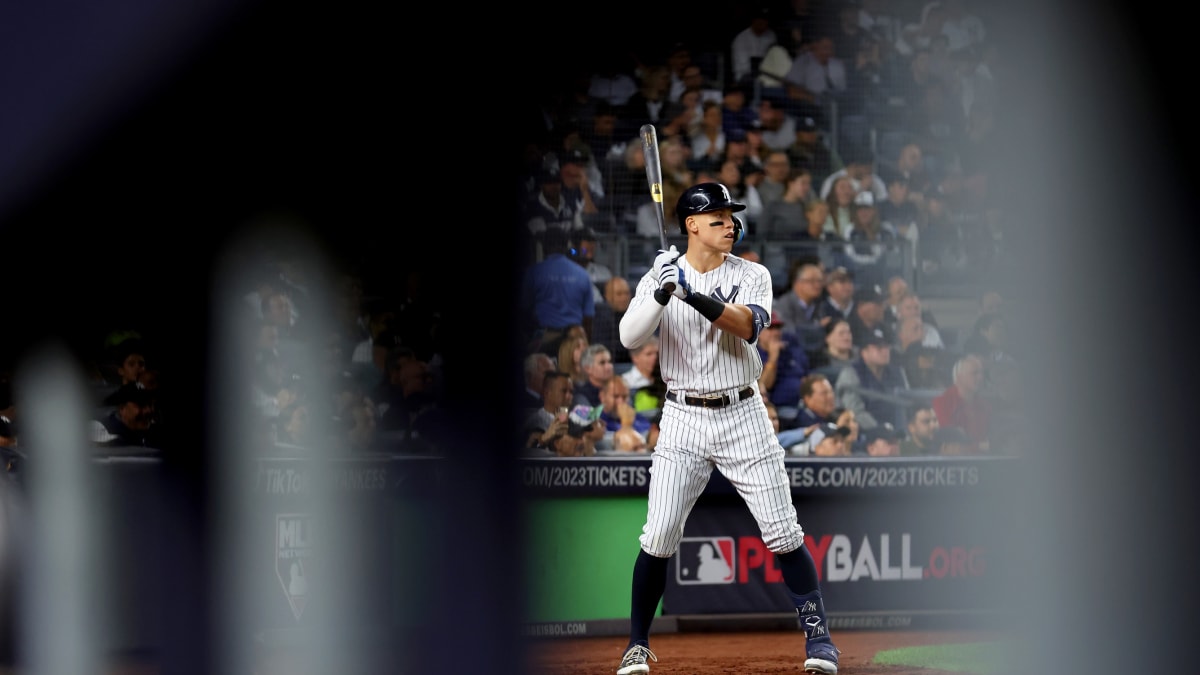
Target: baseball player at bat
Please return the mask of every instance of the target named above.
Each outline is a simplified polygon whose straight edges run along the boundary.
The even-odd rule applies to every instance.
[[[831,641],[814,561],[805,546],[784,463],[784,449],[779,444],[757,384],[763,366],[755,344],[760,332],[770,325],[773,294],[771,274],[763,265],[730,254],[745,230],[735,214],[747,206],[732,200],[726,185],[702,182],[685,190],[677,201],[676,219],[687,240],[686,253],[660,249],[651,269],[641,279],[619,327],[623,345],[634,350],[658,331],[660,372],[668,388],[662,409],[658,442],[652,457],[647,514],[632,575],[631,628],[628,645],[616,673],[623,675],[649,672],[649,661],[658,661],[649,648],[649,628],[665,589],[669,559],[678,551],[687,517],[716,467],[735,486],[755,519],[766,545],[775,555],[807,638],[805,672],[832,675],[837,672],[839,651]],[[672,294],[662,289],[666,284],[675,284]]]

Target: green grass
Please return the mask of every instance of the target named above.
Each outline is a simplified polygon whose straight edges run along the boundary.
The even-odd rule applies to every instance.
[[[881,665],[891,665],[938,669],[961,673],[975,673],[983,675],[991,675],[999,672],[1003,645],[989,641],[988,643],[968,643],[910,647],[879,651],[872,662]]]

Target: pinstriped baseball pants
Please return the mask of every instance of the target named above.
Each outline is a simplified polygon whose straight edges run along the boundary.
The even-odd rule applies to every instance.
[[[788,553],[803,544],[803,531],[798,522],[784,461],[784,450],[779,444],[760,396],[755,395],[723,408],[703,408],[664,400],[658,443],[652,455],[647,515],[639,540],[643,551],[658,557],[671,557],[679,548],[687,518],[707,484],[714,466],[730,481],[747,505],[759,528],[765,544],[773,553]]]

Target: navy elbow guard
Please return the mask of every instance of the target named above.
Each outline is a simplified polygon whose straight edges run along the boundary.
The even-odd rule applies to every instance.
[[[753,330],[749,343],[753,344],[763,329],[771,324],[771,319],[770,314],[762,307],[758,305],[747,305],[753,314]]]
[[[692,293],[683,301],[695,309],[703,316],[710,321],[716,321],[724,311],[725,304],[710,297],[699,293]]]

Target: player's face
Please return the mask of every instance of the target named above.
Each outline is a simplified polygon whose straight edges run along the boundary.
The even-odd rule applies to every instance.
[[[693,215],[697,226],[696,237],[703,246],[720,251],[731,252],[735,242],[733,214],[732,209],[724,209],[720,210]]]

